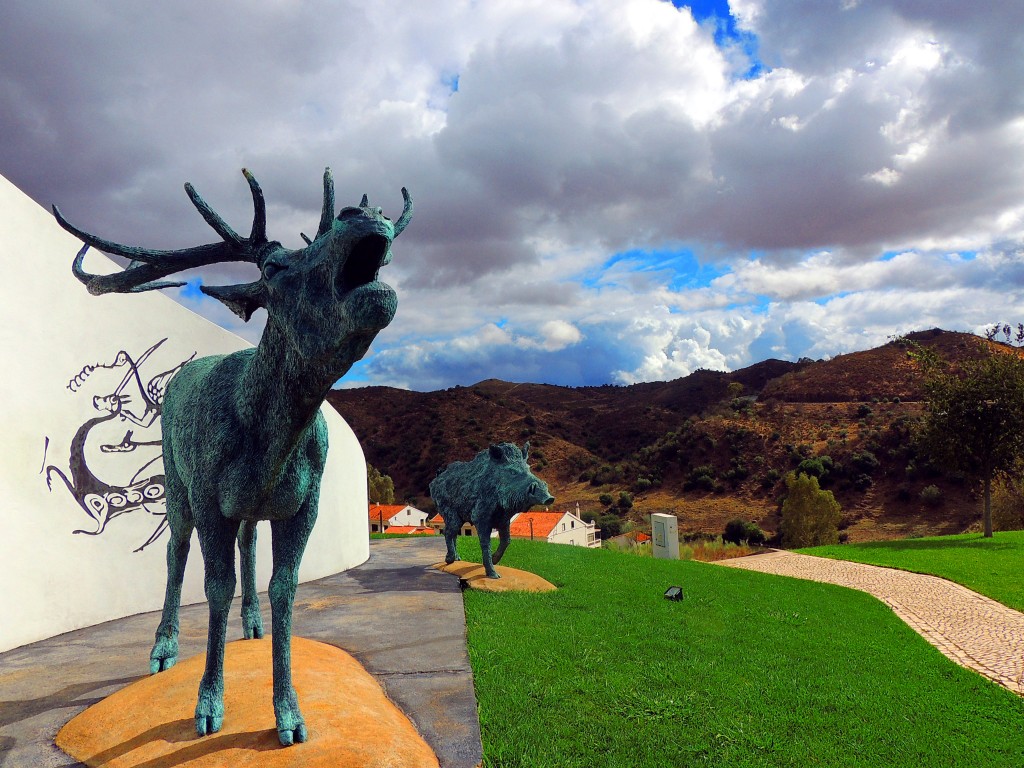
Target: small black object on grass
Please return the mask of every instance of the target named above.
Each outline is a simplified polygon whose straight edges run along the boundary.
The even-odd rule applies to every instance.
[[[678,586],[671,586],[665,591],[664,596],[666,599],[674,601],[679,601],[683,600],[684,596],[682,589]]]

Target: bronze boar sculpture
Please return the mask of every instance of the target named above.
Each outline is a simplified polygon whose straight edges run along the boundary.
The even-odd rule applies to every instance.
[[[358,207],[343,207],[336,217],[331,169],[325,169],[322,213],[316,236],[301,250],[290,250],[266,237],[266,205],[260,186],[248,170],[243,170],[255,205],[250,236],[241,237],[186,183],[189,199],[223,241],[180,250],[150,250],[113,243],[75,228],[53,207],[59,224],[86,243],[73,262],[73,273],[93,294],[139,292],[185,284],[161,279],[189,268],[223,262],[249,262],[260,268],[260,278],[248,284],[200,287],[247,321],[261,307],[268,311],[267,323],[257,348],[202,358],[185,365],[170,381],[163,407],[163,456],[166,478],[166,511],[171,534],[167,550],[167,582],[163,612],[150,658],[152,674],[172,667],[177,659],[181,587],[193,529],[197,530],[204,560],[205,590],[209,603],[208,651],[194,716],[198,735],[218,732],[223,725],[223,665],[228,614],[236,585],[234,558],[237,539],[242,565],[242,622],[245,638],[262,637],[263,630],[254,577],[256,522],[271,521],[273,561],[269,593],[272,613],[273,700],[278,736],[283,746],[308,739],[291,676],[291,621],[300,561],[317,516],[319,491],[328,448],[327,428],[319,409],[332,385],[363,357],[376,335],[391,322],[398,304],[394,290],[377,279],[380,268],[390,262],[392,240],[405,229],[412,216],[412,199],[403,187],[404,211],[394,223],[363,197]],[[83,257],[90,246],[132,260],[122,272],[95,276],[83,271]]]
[[[440,472],[429,485],[430,494],[445,522],[446,563],[450,564],[459,559],[454,545],[462,524],[470,522],[476,527],[481,547],[484,567],[489,578],[500,578],[494,567],[501,559],[510,542],[510,523],[513,516],[538,504],[548,505],[554,502],[547,485],[533,474],[528,464],[529,442],[521,449],[513,443],[501,443],[480,452],[469,462],[456,461]],[[499,536],[499,547],[491,557],[491,532],[496,529]]]

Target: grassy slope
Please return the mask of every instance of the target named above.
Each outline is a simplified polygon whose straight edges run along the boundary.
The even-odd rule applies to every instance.
[[[915,572],[937,575],[956,582],[1018,610],[1024,611],[1024,580],[1020,577],[1024,569],[1024,531],[997,532],[991,539],[986,539],[980,534],[972,534],[809,548],[798,551],[809,554],[832,558],[892,567]]]
[[[851,590],[688,562],[670,561],[516,540],[502,563],[541,574],[560,588],[547,594],[465,592],[470,654],[477,688],[486,767],[713,765],[732,766],[1024,766],[1024,700],[949,662],[875,599]],[[663,590],[674,583],[683,586],[687,598],[679,604],[663,599]],[[460,553],[467,559],[480,560],[477,542],[459,537]]]

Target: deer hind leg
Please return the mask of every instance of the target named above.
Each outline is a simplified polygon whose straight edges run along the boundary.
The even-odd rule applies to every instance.
[[[317,502],[319,494],[319,479],[317,479],[311,492],[295,516],[288,520],[272,521],[273,573],[268,587],[272,611],[273,701],[279,741],[286,746],[307,740],[307,732],[292,683],[291,668],[291,639],[293,602],[298,582],[298,568],[317,514]]]
[[[243,634],[246,639],[259,639],[263,637],[264,631],[261,613],[255,580],[256,545],[257,533],[255,521],[243,521],[239,526],[238,542],[241,561],[242,585],[242,598],[241,617]]]
[[[162,616],[156,632],[156,639],[150,655],[150,673],[155,674],[170,668],[176,664],[178,653],[179,613],[182,583],[190,547],[191,537],[194,525],[185,490],[173,466],[173,462],[169,460],[165,464],[166,512],[165,521],[170,531],[166,557],[167,567],[167,578]]]
[[[238,524],[221,516],[214,505],[197,515],[197,525],[204,558],[206,595],[209,603],[209,623],[206,668],[200,684],[195,716],[196,732],[201,736],[220,731],[224,716],[223,696],[224,690],[223,666],[227,627],[231,603],[236,585],[234,558]]]

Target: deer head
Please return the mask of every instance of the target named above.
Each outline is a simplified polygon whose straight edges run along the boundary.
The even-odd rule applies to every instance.
[[[404,211],[395,223],[383,215],[380,207],[371,207],[365,194],[357,207],[344,207],[335,217],[333,180],[329,167],[325,171],[322,216],[314,239],[302,235],[307,244],[302,250],[290,250],[266,237],[266,208],[262,190],[252,174],[243,168],[254,201],[254,219],[249,237],[240,237],[186,182],[185,191],[203,218],[221,237],[223,241],[179,250],[154,250],[122,245],[96,237],[71,225],[54,205],[53,212],[60,225],[86,243],[74,260],[72,272],[93,294],[139,292],[186,284],[161,279],[186,269],[223,262],[249,262],[260,268],[260,278],[252,283],[221,286],[201,286],[202,292],[221,301],[246,322],[261,307],[268,311],[267,330],[283,338],[289,350],[305,360],[329,366],[345,349],[360,348],[359,359],[374,336],[391,322],[398,304],[394,290],[377,280],[379,269],[391,261],[390,244],[412,219],[412,199],[403,187]],[[83,259],[89,247],[131,259],[125,270],[109,275],[94,275],[83,271]]]

